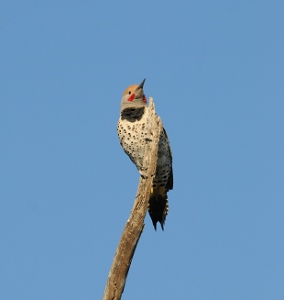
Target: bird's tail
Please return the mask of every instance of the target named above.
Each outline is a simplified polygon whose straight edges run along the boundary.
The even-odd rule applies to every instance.
[[[156,231],[156,226],[157,222],[160,222],[163,231],[164,229],[164,225],[165,221],[168,211],[168,205],[167,190],[163,187],[158,186],[156,187],[152,187],[151,190],[148,208],[148,211],[155,229]]]

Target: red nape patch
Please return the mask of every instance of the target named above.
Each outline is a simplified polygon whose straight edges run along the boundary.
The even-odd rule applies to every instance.
[[[147,96],[143,95],[143,102],[147,103],[145,102],[147,102],[146,97]]]
[[[134,92],[127,100],[129,101],[133,101],[135,97],[135,96]]]

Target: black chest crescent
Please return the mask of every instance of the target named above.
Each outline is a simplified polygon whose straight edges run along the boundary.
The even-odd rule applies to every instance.
[[[128,108],[124,109],[121,113],[121,118],[122,120],[126,120],[130,122],[140,121],[144,113],[145,107],[140,107],[142,108]]]

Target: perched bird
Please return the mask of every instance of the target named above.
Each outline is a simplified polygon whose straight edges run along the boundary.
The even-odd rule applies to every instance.
[[[144,84],[146,79],[144,79],[140,85],[131,85],[123,92],[120,108],[120,116],[117,127],[118,136],[122,147],[131,160],[136,166],[141,176],[143,176],[145,169],[143,165],[143,160],[145,152],[146,144],[150,137],[148,126],[148,114],[144,112],[147,107],[147,101],[143,89]],[[173,188],[172,154],[168,138],[164,127],[162,127],[158,147],[158,154],[156,172],[151,190],[148,209],[151,218],[155,229],[157,222],[160,222],[162,228],[164,231],[164,225],[168,210],[168,201],[167,192]]]

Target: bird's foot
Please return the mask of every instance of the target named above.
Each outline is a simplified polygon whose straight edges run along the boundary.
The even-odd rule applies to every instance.
[[[147,172],[147,168],[142,168],[140,169],[139,170],[140,176],[144,179],[148,178]]]

